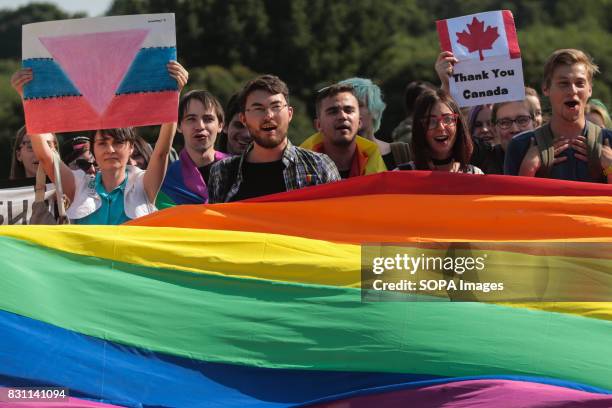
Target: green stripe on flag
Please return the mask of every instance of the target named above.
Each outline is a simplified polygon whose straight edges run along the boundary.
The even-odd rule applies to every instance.
[[[79,256],[40,247],[23,241],[2,237],[0,243],[0,309],[33,318],[81,333],[152,350],[207,361],[275,368],[416,373],[448,376],[491,375],[528,375],[557,378],[612,390],[612,321],[482,303],[391,302],[361,303],[359,289],[246,279],[151,268],[92,257]]]

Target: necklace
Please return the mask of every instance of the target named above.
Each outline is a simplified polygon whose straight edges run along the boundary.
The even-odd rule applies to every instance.
[[[454,159],[453,159],[452,155],[451,157],[444,159],[439,159],[431,158],[431,160],[434,166],[438,166],[445,165],[452,163]]]

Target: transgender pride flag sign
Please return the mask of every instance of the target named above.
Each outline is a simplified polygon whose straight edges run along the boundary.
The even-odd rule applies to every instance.
[[[178,94],[177,83],[167,72],[166,64],[171,60],[177,60],[174,14],[150,14],[141,15],[91,18],[47,22],[24,25],[22,29],[22,63],[24,68],[32,68],[34,79],[24,87],[24,107],[28,133],[61,132],[152,125],[177,121]]]

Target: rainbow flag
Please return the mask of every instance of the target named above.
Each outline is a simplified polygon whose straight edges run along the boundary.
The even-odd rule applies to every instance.
[[[17,406],[158,407],[277,407],[303,406],[332,407],[532,407],[612,407],[612,302],[362,302],[361,288],[361,243],[485,242],[550,242],[607,244],[612,242],[612,186],[514,177],[412,172],[383,173],[237,203],[175,207],[121,226],[0,226],[0,387],[67,387],[71,397],[61,402],[22,402]],[[596,269],[600,286],[612,283],[610,254],[586,251],[563,260]],[[551,257],[535,252],[521,256]],[[0,407],[6,393],[0,389]]]

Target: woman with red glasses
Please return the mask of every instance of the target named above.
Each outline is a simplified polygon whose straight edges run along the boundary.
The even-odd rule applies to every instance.
[[[413,124],[412,150],[414,160],[398,168],[402,170],[432,170],[478,174],[483,174],[479,168],[469,164],[473,149],[473,145],[465,121],[455,101],[444,91],[440,89],[435,91],[422,94],[416,101]]]

